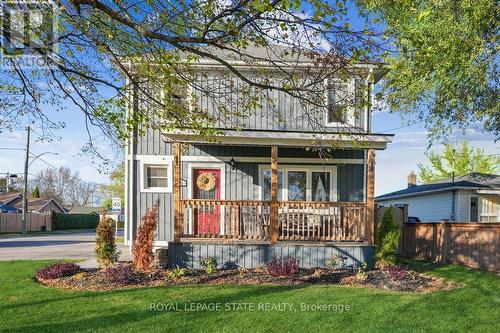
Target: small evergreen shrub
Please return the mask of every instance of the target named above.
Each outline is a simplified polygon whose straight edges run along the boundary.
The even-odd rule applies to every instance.
[[[96,234],[97,234],[96,239],[95,253],[97,261],[101,267],[109,267],[118,260],[119,256],[115,242],[115,231],[114,227],[113,220],[108,218],[104,218],[97,227]]]
[[[135,272],[132,265],[119,265],[114,267],[109,267],[104,270],[104,276],[107,281],[112,283],[121,284],[129,284],[135,282]]]
[[[37,280],[41,280],[54,279],[64,277],[71,276],[79,272],[81,267],[76,264],[72,263],[57,263],[47,266],[43,267],[36,272],[35,277]]]
[[[134,259],[133,261],[134,267],[137,271],[146,271],[151,269],[153,260],[153,243],[157,232],[158,216],[158,203],[145,213],[141,220],[136,239],[133,246],[132,252]]]
[[[200,261],[200,265],[204,268],[207,274],[211,274],[215,272],[217,265],[217,260],[213,257],[208,257],[206,258],[205,258]]]
[[[400,230],[398,225],[394,223],[392,213],[392,207],[385,211],[380,224],[378,228],[378,242],[376,248],[376,252],[375,259],[376,257],[377,266],[382,267],[386,265],[395,264],[397,257],[397,251],[399,243],[400,235]]]
[[[280,257],[280,258],[273,257],[271,261],[267,265],[267,270],[270,275],[276,277],[289,277],[299,273],[300,268],[298,262],[293,256],[288,256],[284,258]]]

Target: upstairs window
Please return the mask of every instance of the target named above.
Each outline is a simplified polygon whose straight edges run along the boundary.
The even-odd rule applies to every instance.
[[[326,121],[327,125],[338,125],[345,124],[349,123],[351,119],[350,114],[350,108],[349,106],[353,104],[352,99],[353,95],[351,91],[351,82],[329,81],[327,87],[327,108]]]
[[[160,91],[160,99],[162,103],[166,104],[168,108],[176,108],[189,106],[191,90],[189,86],[182,82],[177,83],[170,83],[169,85],[165,85],[163,90]]]

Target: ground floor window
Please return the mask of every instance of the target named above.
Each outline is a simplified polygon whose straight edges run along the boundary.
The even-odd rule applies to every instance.
[[[480,222],[500,222],[500,195],[489,195],[487,196],[480,196]]]
[[[171,193],[173,189],[173,183],[172,179],[173,175],[173,169],[172,164],[174,159],[170,156],[136,155],[140,165],[140,192],[163,193]]]
[[[336,166],[325,167],[319,166],[280,166],[278,172],[278,200],[285,201],[336,201]],[[271,200],[271,171],[270,166],[260,166],[260,172],[261,200]]]

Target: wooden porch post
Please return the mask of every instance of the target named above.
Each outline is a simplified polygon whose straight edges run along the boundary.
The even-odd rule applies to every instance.
[[[366,226],[365,230],[366,230],[365,240],[367,241],[369,245],[373,245],[375,242],[375,227],[376,221],[375,206],[374,197],[375,175],[375,149],[368,149],[367,174],[367,203]]]
[[[274,144],[271,148],[271,203],[270,226],[271,240],[271,244],[276,244],[278,237],[278,147]]]
[[[183,232],[183,212],[180,201],[181,195],[181,143],[177,142],[173,144],[173,150],[174,155],[173,164],[173,187],[174,209],[174,241],[179,242],[181,236]]]

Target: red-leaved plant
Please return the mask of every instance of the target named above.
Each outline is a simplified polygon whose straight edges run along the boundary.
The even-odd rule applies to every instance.
[[[54,279],[73,275],[79,272],[81,268],[77,264],[71,263],[66,263],[58,262],[60,263],[53,264],[42,268],[37,271],[35,277],[38,280],[43,280]]]
[[[267,264],[267,268],[268,272],[271,276],[278,277],[289,277],[299,273],[300,268],[298,262],[293,256],[288,256],[284,258],[279,258],[273,257],[271,261]]]
[[[391,279],[395,281],[399,281],[403,280],[408,276],[410,275],[410,270],[408,266],[404,265],[387,265],[383,267],[383,270]]]
[[[141,220],[136,239],[133,246],[132,253],[134,258],[133,262],[135,270],[140,271],[146,271],[151,269],[153,258],[153,243],[157,232],[158,216],[158,203],[145,213]]]
[[[104,271],[104,276],[106,280],[113,283],[122,284],[129,284],[135,281],[135,273],[134,268],[130,265],[118,265],[118,266],[106,268]]]

